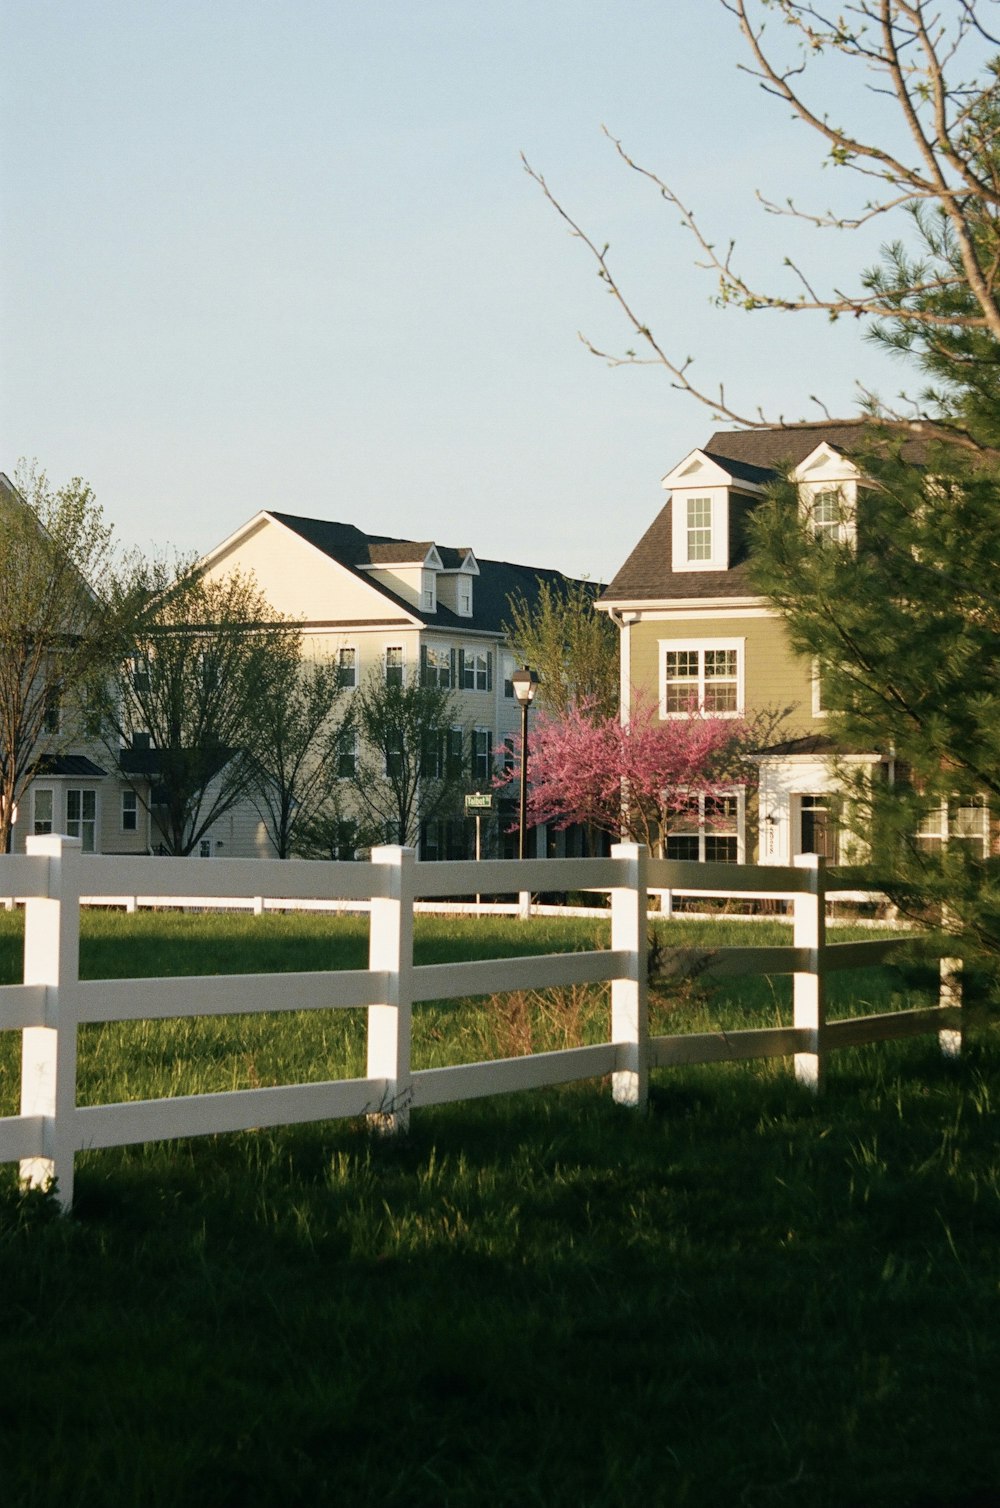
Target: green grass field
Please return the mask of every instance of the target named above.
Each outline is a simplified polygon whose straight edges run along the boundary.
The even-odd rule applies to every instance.
[[[1000,1057],[995,1029],[981,1028],[958,1064],[941,1060],[934,1039],[836,1054],[820,1100],[798,1088],[786,1061],[657,1072],[647,1115],[615,1107],[601,1082],[415,1113],[408,1138],[384,1142],[357,1123],[328,1124],[81,1154],[74,1216],[58,1218],[49,1199],[18,1194],[12,1169],[0,1179],[0,1505],[62,1505],[509,1504],[820,1505],[835,1508],[982,1508],[1000,1501],[998,1285]],[[82,1103],[359,1072],[363,1012],[91,1027],[80,1033]],[[85,917],[80,968],[89,977],[365,966],[365,919],[91,914]],[[415,1067],[606,1037],[606,990],[422,1005],[416,1013]],[[419,919],[417,961],[605,945],[599,923],[449,921]],[[786,981],[673,986],[654,1000],[655,1031],[774,1023],[789,1018]],[[933,980],[916,966],[837,978],[833,1013],[887,1009],[930,1000]],[[674,922],[669,942],[785,941],[784,928]],[[17,1034],[0,1036],[0,1114],[16,1112]],[[19,977],[19,918],[0,914],[0,980]]]

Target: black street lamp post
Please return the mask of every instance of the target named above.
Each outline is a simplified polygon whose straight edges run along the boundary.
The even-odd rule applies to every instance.
[[[513,675],[512,680],[514,692],[521,709],[521,734],[519,812],[519,859],[524,859],[526,846],[527,770],[528,748],[528,710],[537,690],[539,678],[535,671],[525,666]]]

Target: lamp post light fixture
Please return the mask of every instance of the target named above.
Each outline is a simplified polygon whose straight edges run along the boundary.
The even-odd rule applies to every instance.
[[[513,689],[521,710],[520,790],[519,795],[519,858],[524,860],[526,844],[527,766],[528,750],[528,709],[535,696],[539,683],[539,678],[536,671],[525,666],[512,676]]]

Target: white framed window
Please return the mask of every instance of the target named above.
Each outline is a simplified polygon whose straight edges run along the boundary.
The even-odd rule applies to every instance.
[[[347,646],[339,649],[337,659],[337,675],[338,685],[343,688],[351,689],[356,687],[358,683],[357,678],[358,671],[357,650],[355,646]]]
[[[930,810],[923,818],[917,832],[918,845],[932,852],[941,850],[950,842],[962,842],[979,856],[986,857],[989,852],[989,809],[985,798],[962,798],[956,797]]]
[[[95,853],[96,844],[97,798],[95,789],[81,788],[69,788],[66,792],[66,831],[68,836],[80,838],[82,851],[86,853]]]
[[[211,839],[204,838],[199,841],[199,858],[210,858],[212,853]]]
[[[812,713],[813,717],[824,717],[828,710],[824,693],[823,676],[823,668],[818,660],[813,659],[811,669],[811,689]]]
[[[505,699],[513,700],[515,696],[513,677],[516,672],[518,663],[514,656],[504,653],[503,658],[503,692]]]
[[[843,505],[839,490],[824,490],[816,492],[810,506],[810,518],[813,535],[817,541],[835,543],[839,542],[841,538],[843,518]]]
[[[671,822],[666,836],[665,850],[666,858],[699,862],[738,863],[744,860],[744,839],[745,793],[741,790],[701,796],[693,801],[689,811],[674,818]]]
[[[484,650],[466,651],[459,651],[461,689],[483,691],[492,690],[492,652]]]
[[[337,754],[337,779],[349,779],[354,777],[357,771],[358,749],[358,735],[352,728],[341,731],[338,741]]]
[[[447,647],[430,645],[421,645],[421,683],[426,686],[431,686],[449,690],[453,683],[453,651]]]
[[[742,713],[744,704],[744,639],[721,640],[661,641],[660,688],[660,717],[664,718],[689,715],[694,712],[735,717]]]
[[[124,789],[121,793],[121,828],[123,832],[136,832],[138,828],[138,800],[137,793],[130,789]]]
[[[404,669],[405,663],[403,646],[390,646],[385,649],[385,676],[386,684],[400,686],[404,685]]]
[[[472,615],[472,586],[471,581],[461,581],[458,586],[457,597],[459,615],[468,617]]]
[[[34,788],[32,794],[32,832],[37,835],[43,835],[52,833],[54,829],[54,791],[50,788]]]
[[[815,854],[835,864],[840,856],[841,814],[841,802],[836,792],[802,793],[797,796],[798,818],[798,837],[797,852],[801,854]]]
[[[686,558],[688,562],[711,561],[713,556],[712,543],[712,499],[708,496],[688,498],[686,502]]]
[[[672,488],[671,531],[671,561],[674,572],[726,570],[729,566],[729,521],[731,504],[730,489],[723,485],[703,485],[699,486],[685,486]]]
[[[405,751],[403,737],[401,731],[389,730],[385,742],[385,773],[388,779],[400,780],[403,774]]]

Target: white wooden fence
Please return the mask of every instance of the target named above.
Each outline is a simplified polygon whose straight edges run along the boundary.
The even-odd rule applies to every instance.
[[[944,1051],[956,1053],[962,1040],[958,968],[943,960],[941,1003],[929,1008],[828,1022],[824,981],[834,969],[872,967],[901,944],[895,939],[828,945],[825,933],[827,878],[821,861],[810,857],[788,869],[650,860],[641,845],[618,844],[607,859],[415,863],[412,850],[376,848],[370,864],[261,860],[211,860],[83,856],[78,840],[54,835],[28,838],[28,855],[0,857],[0,896],[25,902],[24,983],[0,987],[0,1029],[22,1032],[21,1114],[0,1119],[0,1161],[17,1161],[28,1185],[56,1184],[62,1206],[72,1201],[74,1155],[80,1150],[275,1125],[370,1115],[388,1132],[405,1127],[412,1108],[610,1075],[615,1101],[636,1107],[646,1103],[650,1070],[671,1065],[791,1055],[798,1079],[819,1089],[826,1054],[835,1048],[937,1031]],[[195,887],[202,898],[272,895],[288,903],[334,897],[370,901],[369,968],[331,972],[83,981],[79,977],[80,897],[189,896]],[[92,1106],[76,1104],[77,1027],[82,1023],[330,1008],[367,1010],[367,1072],[363,1078]],[[651,1037],[647,1012],[648,896],[649,886],[793,896],[792,946],[723,948],[686,955],[680,962],[713,975],[794,974],[793,1026]],[[606,981],[611,983],[610,1032],[605,1043],[509,1059],[413,1071],[411,1067],[411,1008],[423,1001]],[[418,898],[588,888],[611,892],[611,949],[419,966],[413,964],[413,907]]]

